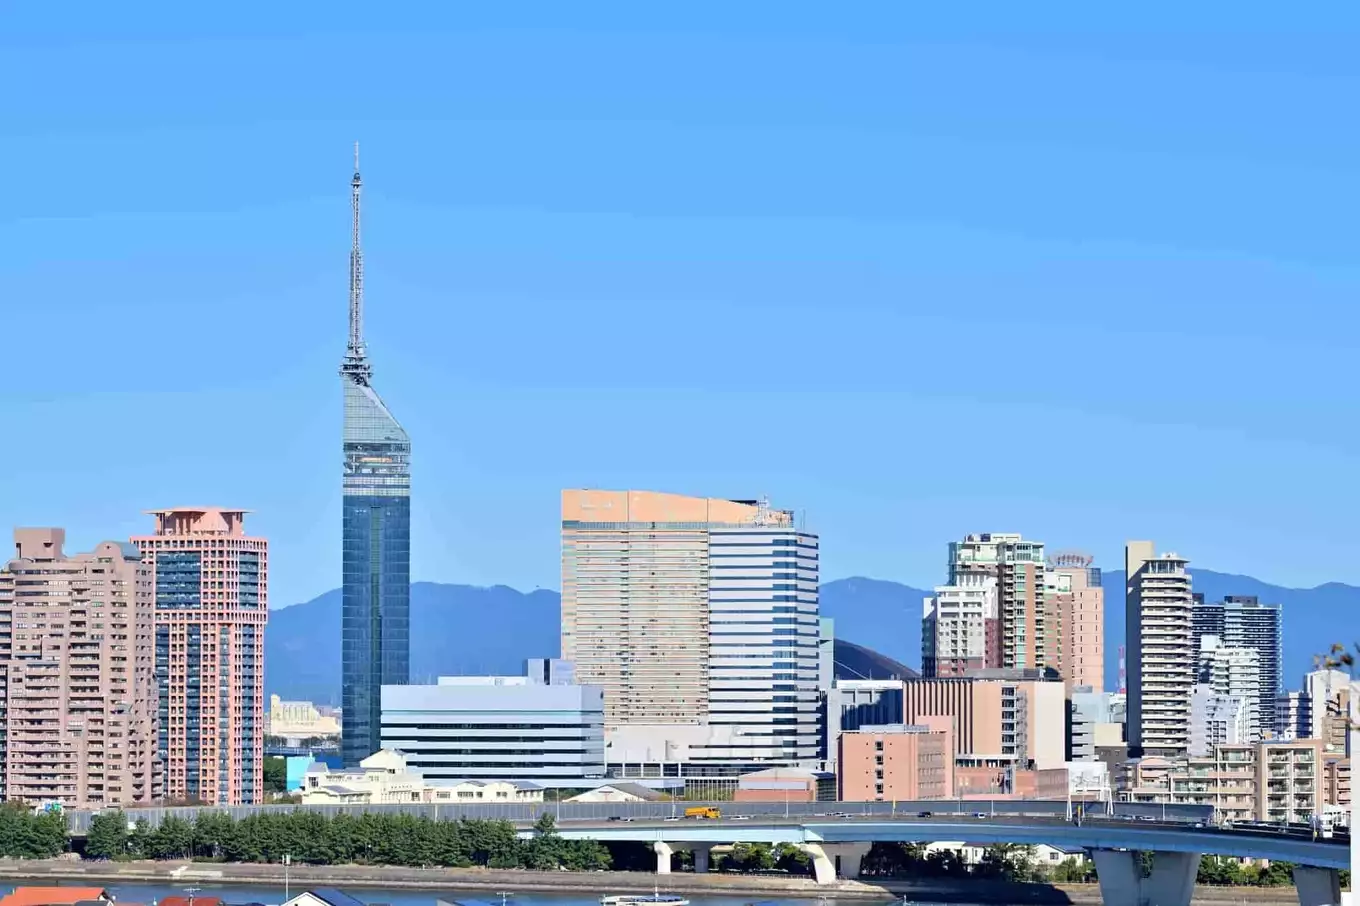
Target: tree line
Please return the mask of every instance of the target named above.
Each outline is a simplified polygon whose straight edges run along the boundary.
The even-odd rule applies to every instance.
[[[1069,857],[1055,864],[1045,865],[1035,861],[1036,848],[1030,845],[1004,844],[985,847],[980,861],[973,865],[966,864],[957,852],[948,850],[928,851],[922,843],[875,843],[865,858],[861,873],[869,875],[938,878],[985,878],[1018,882],[1043,883],[1091,883],[1097,880],[1095,865],[1089,859]],[[1243,865],[1235,858],[1205,855],[1201,860],[1196,881],[1203,885],[1273,887],[1293,885],[1293,866],[1286,862],[1272,862],[1268,865]],[[1154,853],[1140,853],[1144,875],[1151,870]],[[1342,886],[1349,884],[1349,872],[1342,871]]]
[[[0,805],[0,857],[15,859],[35,859],[54,858],[67,850],[68,835],[66,818],[60,812],[43,812],[37,813],[18,802]]]
[[[521,840],[509,821],[464,818],[453,821],[436,821],[423,816],[365,813],[330,816],[302,810],[284,813],[251,815],[238,820],[226,813],[202,811],[191,821],[169,815],[155,828],[142,819],[131,826],[121,811],[106,811],[92,817],[85,849],[86,858],[120,860],[143,859],[152,860],[183,859],[229,862],[278,863],[287,855],[296,863],[320,865],[363,864],[420,867],[481,867],[592,871],[611,868],[610,850],[595,840],[566,840],[557,834],[552,815],[544,814],[535,826],[533,838]]]

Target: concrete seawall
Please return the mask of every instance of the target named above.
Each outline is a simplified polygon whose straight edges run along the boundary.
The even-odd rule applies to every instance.
[[[751,875],[674,873],[660,879],[653,873],[623,872],[552,872],[474,868],[463,869],[349,865],[335,866],[293,865],[287,877],[294,892],[313,886],[441,891],[476,890],[577,894],[593,897],[606,892],[650,892],[660,880],[666,892],[720,896],[840,898],[871,900],[903,899],[921,902],[1061,906],[1065,904],[1100,904],[1099,887],[1093,884],[1023,884],[975,879],[957,880],[866,879],[819,886],[810,878]],[[169,861],[106,862],[57,859],[53,860],[0,860],[0,879],[12,884],[131,884],[176,887],[198,884],[285,886],[282,865]],[[1194,902],[1213,906],[1298,906],[1294,888],[1196,887]]]

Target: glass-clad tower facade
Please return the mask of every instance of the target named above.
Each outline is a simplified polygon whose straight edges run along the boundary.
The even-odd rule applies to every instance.
[[[356,165],[352,185],[353,224],[349,343],[341,372],[344,396],[343,456],[342,657],[342,753],[345,765],[354,765],[380,748],[381,686],[409,683],[410,524],[410,439],[371,385],[371,372],[362,338],[362,256],[360,248],[360,181],[356,148]]]

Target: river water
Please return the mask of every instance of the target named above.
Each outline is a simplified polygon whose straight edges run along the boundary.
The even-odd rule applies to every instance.
[[[435,906],[436,899],[473,906],[501,906],[501,894],[485,891],[438,891],[403,889],[389,890],[365,887],[346,888],[341,883],[340,888],[365,903],[393,906]],[[194,884],[194,898],[218,897],[231,904],[261,903],[278,906],[286,901],[284,888],[280,886],[231,884],[222,885]],[[834,901],[824,898],[768,897],[758,895],[738,896],[720,896],[685,894],[692,906],[830,906]],[[607,891],[608,881],[602,879],[601,890],[591,895],[578,892],[558,894],[540,892],[521,894],[509,892],[504,906],[599,906],[599,896],[604,893],[633,893],[637,891]],[[169,896],[187,896],[185,887],[162,885],[116,884],[101,885],[90,881],[90,886],[104,886],[122,903],[152,904]],[[324,885],[292,885],[289,893],[294,896],[311,886]],[[855,900],[867,906],[877,906],[874,900]],[[0,885],[0,891],[8,892],[14,885]],[[902,901],[884,898],[883,905]]]

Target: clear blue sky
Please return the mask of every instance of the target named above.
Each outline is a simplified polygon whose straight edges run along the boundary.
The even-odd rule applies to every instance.
[[[370,345],[379,389],[414,438],[413,572],[417,579],[557,587],[559,490],[565,486],[640,487],[719,496],[760,496],[803,511],[823,537],[825,579],[860,574],[926,585],[940,580],[946,540],[970,530],[1020,531],[1120,567],[1124,539],[1147,536],[1205,566],[1292,585],[1360,580],[1355,529],[1360,423],[1357,414],[1360,14],[1354,4],[1153,4],[687,3],[351,4],[251,3],[7,4],[0,28],[0,160],[8,179],[0,209],[1,417],[0,524],[64,524],[77,547],[147,529],[144,508],[201,503],[253,508],[252,527],[271,538],[272,603],[290,604],[339,585],[340,356],[344,351],[350,142],[363,142]]]

